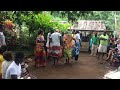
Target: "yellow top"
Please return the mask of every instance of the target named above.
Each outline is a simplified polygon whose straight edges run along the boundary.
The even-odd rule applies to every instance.
[[[72,34],[72,37],[75,38],[76,34]]]
[[[4,60],[3,55],[0,54],[0,74],[2,74],[1,69],[2,71],[2,63]]]
[[[76,35],[77,34],[72,34],[72,36],[75,40]],[[76,41],[72,40],[72,44],[74,47],[75,42]]]

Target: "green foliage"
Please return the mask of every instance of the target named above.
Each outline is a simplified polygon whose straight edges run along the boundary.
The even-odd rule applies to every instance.
[[[18,24],[20,31],[20,37],[17,41],[16,44],[18,44],[18,41],[20,45],[25,44],[32,45],[30,46],[35,46],[35,38],[36,40],[38,30],[41,29],[45,31],[45,38],[46,40],[47,33],[50,32],[51,28],[55,29],[56,28],[62,31],[62,32],[66,32],[69,27],[77,20],[79,19],[88,20],[102,20],[104,21],[106,26],[108,30],[114,30],[115,26],[114,25],[115,21],[114,20],[114,12],[110,11],[46,11],[48,12],[42,11],[0,11],[0,18],[1,20],[8,19],[12,20],[15,23],[16,27],[15,27],[16,29]],[[120,12],[117,11],[117,18],[120,19]],[[60,21],[68,21],[69,23],[62,24]],[[119,24],[119,20],[118,21],[118,29],[120,25]],[[24,25],[24,29],[23,27]]]
[[[87,16],[89,13],[92,14],[92,11],[51,11],[51,13],[52,15],[62,17],[60,18],[67,17],[68,19],[68,21],[73,23],[74,22],[77,20],[78,20],[79,17],[83,16]]]

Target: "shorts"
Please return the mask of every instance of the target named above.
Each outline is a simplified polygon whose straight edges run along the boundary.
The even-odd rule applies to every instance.
[[[100,45],[99,44],[98,51],[100,53],[107,53],[107,44],[106,46]]]

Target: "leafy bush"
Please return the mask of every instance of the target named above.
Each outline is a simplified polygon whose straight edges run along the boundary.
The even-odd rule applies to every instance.
[[[56,28],[62,31],[63,32],[67,31],[67,29],[72,25],[68,23],[64,24],[63,24],[58,21],[62,20],[60,17],[58,20],[58,16],[56,20],[55,18],[56,17],[54,17],[49,13],[39,13],[37,14],[30,14],[26,15],[24,14],[20,14],[19,20],[21,21],[19,23],[15,23],[17,24],[15,25],[19,24],[17,25],[21,28],[18,29],[22,32],[20,32],[20,36],[18,39],[15,35],[14,37],[11,35],[12,34],[7,32],[6,35],[6,39],[9,46],[9,47],[13,47],[13,46],[17,48],[15,49],[28,49],[26,50],[34,49],[36,37],[37,37],[38,30],[40,29],[44,30],[45,34],[44,33],[45,39],[47,39],[47,35],[53,27],[54,30]],[[14,43],[11,42],[15,41],[14,42]],[[17,27],[16,25],[16,27],[19,28]]]

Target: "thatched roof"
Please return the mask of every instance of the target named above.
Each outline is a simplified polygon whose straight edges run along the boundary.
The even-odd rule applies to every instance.
[[[82,20],[78,21],[76,25],[73,26],[69,29],[73,29],[84,30],[99,30],[97,31],[102,30],[106,30],[106,27],[104,23],[102,22],[104,21],[98,20],[100,21],[92,20]]]

